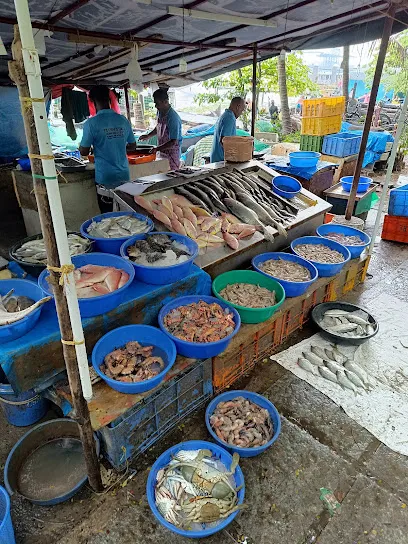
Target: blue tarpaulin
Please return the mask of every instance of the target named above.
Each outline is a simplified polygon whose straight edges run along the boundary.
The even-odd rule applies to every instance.
[[[336,166],[335,164],[330,162],[324,161],[319,161],[315,167],[310,168],[306,168],[294,167],[289,164],[289,158],[287,157],[274,156],[273,159],[268,161],[267,164],[270,168],[278,170],[279,172],[297,176],[301,177],[306,180],[310,180],[314,174],[321,170],[331,166]]]
[[[385,131],[384,132],[370,131],[367,144],[363,162],[363,167],[365,167],[369,164],[376,162],[385,151],[386,149],[386,143],[394,141],[394,137],[389,132]],[[350,129],[351,124],[343,121],[341,131],[351,131]],[[362,135],[363,130],[351,130],[357,135]]]
[[[26,155],[28,151],[27,147],[23,120],[21,112],[19,97],[17,88],[13,87],[0,87],[0,139],[1,143],[0,150],[0,157],[4,162],[8,162],[15,158]]]

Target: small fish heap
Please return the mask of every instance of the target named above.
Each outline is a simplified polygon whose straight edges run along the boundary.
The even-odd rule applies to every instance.
[[[255,176],[235,170],[231,172],[209,176],[204,179],[188,183],[174,188],[175,194],[150,201],[142,196],[134,196],[136,203],[172,231],[188,236],[196,240],[200,248],[214,247],[225,242],[231,249],[238,250],[239,240],[252,235],[259,230],[272,240],[277,231],[286,236],[285,228],[295,217],[297,210],[277,197],[274,193],[261,186]]]
[[[279,258],[278,260],[271,259],[259,264],[259,268],[264,272],[272,276],[283,280],[295,282],[302,282],[311,280],[311,275],[308,269],[298,263]]]
[[[9,325],[22,319],[29,315],[39,307],[51,299],[52,297],[48,296],[36,302],[33,300],[25,296],[17,296],[13,295],[15,289],[11,289],[6,295],[2,296],[0,294],[0,326]]]
[[[231,445],[248,448],[262,446],[271,440],[273,433],[273,427],[269,412],[263,408],[245,398],[240,396],[232,400],[219,403],[213,413],[210,419],[210,424],[214,431],[221,440]]]
[[[323,244],[298,244],[295,248],[297,254],[306,259],[310,261],[325,264],[334,264],[343,262],[345,259],[343,255],[336,250],[334,250]]]
[[[148,232],[149,228],[147,221],[139,219],[130,215],[123,215],[121,216],[104,218],[100,221],[92,221],[87,230],[89,235],[95,238],[121,238],[130,237],[134,235]]]
[[[375,331],[373,324],[368,320],[368,316],[361,310],[350,312],[339,309],[332,309],[325,312],[322,321],[320,322],[320,326],[329,333],[334,333],[338,335],[353,338],[363,338],[367,336],[371,336]],[[359,314],[365,315],[363,317]]]
[[[335,241],[343,245],[348,246],[352,246],[365,245],[365,243],[359,236],[355,235],[345,235],[341,233],[335,232],[330,232],[326,234],[325,233],[324,237]]]
[[[164,324],[169,333],[182,340],[190,342],[205,343],[219,341],[232,333],[235,328],[235,324],[232,312],[227,308],[223,309],[218,303],[207,303],[202,300],[197,303],[193,303],[173,309],[164,318]]]
[[[174,455],[169,463],[158,471],[156,476],[155,497],[155,504],[160,514],[168,522],[182,529],[199,531],[208,528],[214,527],[234,512],[245,507],[238,504],[238,495],[233,475],[239,462],[239,456],[234,454],[230,470],[208,450],[180,450]]]
[[[302,352],[302,356],[298,360],[298,366],[307,372],[317,375],[336,384],[340,385],[343,389],[347,389],[356,393],[360,390],[367,390],[376,384],[367,372],[359,365],[348,358],[338,350],[337,346],[333,346],[332,349],[324,348],[317,346],[311,346],[310,351],[306,352]]]
[[[44,240],[41,238],[37,240],[27,241],[14,251],[13,256],[25,263],[47,265],[47,258]],[[90,241],[76,234],[70,233],[72,234],[68,234],[68,244],[71,257],[72,256],[82,254],[86,252],[90,245]]]
[[[74,270],[74,276],[76,289],[78,298],[90,298],[108,294],[119,289],[125,285],[129,279],[129,275],[124,271],[114,267],[89,264]]]
[[[155,346],[143,346],[136,341],[130,341],[124,346],[111,352],[105,357],[104,362],[99,369],[108,377],[121,382],[134,383],[151,379],[162,371],[165,365],[161,357],[152,355]]]
[[[233,304],[250,308],[264,308],[276,305],[276,297],[275,292],[255,284],[241,283],[236,283],[228,285],[220,291],[220,296]]]
[[[173,240],[168,236],[164,234],[147,235],[145,240],[137,240],[134,245],[127,248],[129,259],[138,264],[145,266],[159,267],[172,266],[187,261],[191,256],[186,246]]]

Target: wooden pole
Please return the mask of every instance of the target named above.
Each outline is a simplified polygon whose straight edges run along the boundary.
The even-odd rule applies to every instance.
[[[252,75],[252,107],[251,130],[251,134],[254,138],[255,130],[255,126],[257,109],[256,106],[257,102],[256,98],[257,90],[257,46],[258,45],[254,44],[253,49]]]
[[[396,4],[391,4],[388,10],[388,15],[385,20],[383,32],[375,70],[368,108],[358,157],[353,179],[352,186],[346,210],[345,217],[348,221],[351,219],[354,208],[358,184],[361,173],[363,161],[371,125],[378,91],[389,40],[391,33],[393,24],[393,20],[396,10]]]
[[[124,91],[126,108],[127,116],[129,122],[131,123],[131,114],[129,100],[129,83],[128,83],[124,85]]]
[[[102,491],[103,487],[101,479],[99,465],[87,402],[83,396],[75,349],[74,345],[62,344],[63,351],[73,403],[74,411],[73,419],[78,423],[80,432],[88,474],[89,483],[95,491]],[[14,39],[12,47],[13,61],[9,61],[9,75],[17,86],[21,103],[26,137],[30,155],[40,155],[40,150],[38,142],[32,106],[29,102],[30,95],[27,77],[25,72],[19,30],[17,24],[14,29]],[[33,184],[41,226],[47,254],[47,262],[49,266],[59,268],[60,264],[45,180],[38,176],[44,176],[41,159],[31,158],[31,166],[33,177]],[[73,338],[73,334],[64,289],[59,283],[60,273],[50,270],[50,280],[52,284],[61,334],[61,338],[68,339]]]

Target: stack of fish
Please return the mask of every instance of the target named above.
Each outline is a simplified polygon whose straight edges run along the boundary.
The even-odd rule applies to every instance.
[[[262,271],[276,278],[283,280],[295,282],[302,282],[311,280],[311,275],[308,269],[298,263],[279,258],[280,259],[271,259],[263,262],[258,265]]]
[[[24,262],[32,264],[40,264],[47,265],[47,256],[45,248],[45,244],[43,238],[40,238],[36,240],[27,241],[14,251],[13,256]],[[88,249],[91,243],[89,240],[72,232],[71,234],[68,234],[68,245],[71,256],[85,253]]]
[[[13,295],[15,289],[11,289],[6,295],[2,296],[0,294],[0,326],[9,325],[22,319],[29,315],[39,307],[51,299],[52,297],[48,296],[36,302],[33,300],[25,296],[17,296]]]
[[[338,335],[353,338],[363,338],[367,336],[371,336],[375,331],[373,324],[368,319],[367,313],[363,318],[360,314],[365,314],[362,310],[351,312],[339,309],[332,309],[325,312],[322,321],[318,324],[325,330],[330,333],[334,333]]]
[[[131,215],[124,215],[104,218],[100,221],[92,221],[87,230],[89,235],[95,238],[121,238],[130,237],[139,234],[145,233],[149,231],[149,224],[144,220],[139,219]]]
[[[199,247],[206,247],[225,242],[230,247],[235,250],[239,248],[239,240],[252,234],[259,229],[271,240],[276,233],[275,228],[281,234],[286,235],[286,228],[295,217],[296,209],[285,203],[270,191],[260,186],[251,175],[237,171],[209,176],[202,180],[191,182],[174,188],[175,195],[167,196],[150,201],[141,196],[135,196],[136,203],[173,231],[189,236],[197,241]]]
[[[302,356],[298,360],[298,365],[307,372],[320,376],[325,379],[337,384],[344,389],[348,389],[356,393],[360,390],[367,390],[375,384],[367,372],[359,365],[342,354],[335,345],[330,349],[312,345],[309,352],[302,352]]]
[[[164,363],[163,358],[151,355],[155,346],[143,346],[136,341],[130,341],[124,346],[113,351],[106,356],[100,370],[110,378],[118,381],[130,383],[138,382],[150,379],[159,374],[164,367]]]

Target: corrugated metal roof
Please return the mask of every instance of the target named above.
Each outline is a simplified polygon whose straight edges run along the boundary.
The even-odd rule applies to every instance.
[[[184,8],[192,8],[216,14],[238,15],[252,18],[273,19],[276,23],[276,28],[239,25],[232,23],[185,18],[168,15],[167,6],[183,7],[182,1],[154,0],[148,5],[132,0],[30,0],[29,4],[32,20],[53,31],[52,37],[46,38],[46,58],[41,59],[44,80],[50,82],[74,82],[85,85],[95,83],[122,84],[125,80],[124,72],[131,52],[117,44],[120,39],[137,39],[163,40],[168,43],[147,43],[139,50],[139,59],[143,70],[145,82],[158,81],[174,86],[186,85],[191,82],[203,80],[250,63],[252,54],[251,49],[254,43],[258,43],[258,56],[260,60],[276,55],[282,47],[292,50],[325,47],[334,47],[371,40],[381,36],[388,1],[346,0],[284,0],[196,0],[185,4]],[[13,0],[0,0],[0,35],[6,45],[11,43],[13,35],[12,23],[15,17]],[[408,12],[405,8],[406,2],[402,2],[394,21],[393,33],[403,30],[408,23]],[[0,81],[7,82],[7,56],[0,58]],[[183,55],[188,63],[187,74],[179,74],[179,60]],[[92,47],[102,39],[112,42],[96,54]],[[74,43],[76,32],[86,34],[89,43]],[[231,49],[222,49],[224,44]]]

